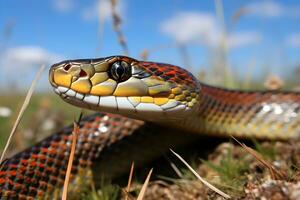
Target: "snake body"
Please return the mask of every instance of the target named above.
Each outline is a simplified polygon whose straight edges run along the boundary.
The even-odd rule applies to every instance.
[[[99,177],[103,175],[114,177],[128,171],[130,163],[137,160],[142,164],[154,158],[166,149],[187,142],[186,133],[214,135],[225,137],[232,136],[245,138],[288,139],[300,137],[300,94],[295,92],[265,91],[238,91],[214,87],[201,83],[189,72],[179,67],[172,65],[152,62],[140,61],[124,56],[112,56],[107,58],[72,60],[64,61],[53,65],[50,70],[49,79],[56,93],[67,102],[80,107],[102,111],[82,119],[79,132],[72,172],[74,185],[78,184],[78,173],[89,178],[89,169],[93,168],[94,176]],[[9,158],[1,165],[0,178],[0,191],[1,197],[9,198],[30,199],[40,198],[45,199],[53,199],[62,188],[69,154],[73,127],[68,126],[37,144]],[[155,146],[154,150],[148,151],[147,147]]]

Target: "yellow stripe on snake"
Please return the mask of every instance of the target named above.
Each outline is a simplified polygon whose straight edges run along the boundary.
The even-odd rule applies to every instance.
[[[81,121],[73,166],[73,182],[76,186],[76,178],[79,173],[88,175],[88,169],[92,168],[94,176],[98,178],[102,176],[115,177],[127,172],[132,161],[142,164],[150,161],[168,149],[186,142],[186,134],[202,134],[226,137],[233,136],[241,138],[277,139],[282,140],[300,137],[300,94],[295,92],[265,91],[241,91],[224,89],[210,86],[199,82],[191,73],[177,66],[153,62],[140,61],[124,56],[112,56],[107,58],[72,60],[63,61],[52,66],[49,73],[49,80],[55,91],[63,100],[78,107],[96,110],[102,112],[86,117]],[[0,178],[0,188],[1,196],[10,199],[53,199],[54,191],[60,192],[64,181],[71,141],[72,125],[54,134],[28,149],[9,158],[1,165]]]

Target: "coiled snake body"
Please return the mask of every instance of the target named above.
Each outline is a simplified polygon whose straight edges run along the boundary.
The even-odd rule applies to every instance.
[[[188,71],[173,65],[150,62],[140,61],[124,56],[113,56],[97,59],[68,60],[54,65],[50,68],[49,79],[56,93],[67,102],[80,107],[102,111],[86,117],[81,120],[72,172],[74,176],[72,179],[76,186],[77,174],[88,174],[87,169],[93,168],[94,176],[106,175],[110,177],[114,177],[128,171],[128,166],[133,160],[142,163],[146,162],[157,156],[163,151],[186,141],[184,134],[191,133],[221,136],[249,137],[272,139],[287,139],[300,137],[300,94],[293,92],[265,91],[266,92],[253,91],[249,92],[230,90],[209,86],[201,83]],[[7,198],[32,199],[37,198],[52,199],[56,191],[61,191],[69,156],[73,126],[69,126],[54,134],[28,149],[9,158],[1,165],[0,178],[0,188],[1,196]],[[153,146],[151,150],[146,148]],[[114,164],[118,158],[118,164]]]

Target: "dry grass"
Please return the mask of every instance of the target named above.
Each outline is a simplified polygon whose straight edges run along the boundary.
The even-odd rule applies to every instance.
[[[129,194],[132,181],[133,174],[134,168],[134,161],[131,166],[130,173],[129,174],[127,187],[125,191],[125,200],[128,200],[129,198]]]
[[[1,164],[3,160],[7,150],[15,133],[17,128],[24,113],[29,104],[30,101],[35,88],[37,83],[41,76],[43,71],[44,71],[45,65],[42,65],[36,75],[35,78],[32,83],[29,89],[22,106],[20,110],[17,118],[14,124],[10,134],[3,151],[1,155],[0,162]]]
[[[127,43],[126,42],[125,37],[121,29],[122,21],[121,17],[116,10],[117,5],[118,1],[119,0],[110,0],[111,4],[111,6],[112,10],[111,10],[113,22],[113,26],[118,38],[118,40],[120,44],[123,49],[124,54],[127,55],[129,54],[128,47]]]
[[[266,168],[269,172],[272,179],[277,180],[287,180],[287,174],[284,173],[284,172],[277,170],[276,169],[272,164],[264,159],[263,158],[260,154],[253,149],[247,146],[243,143],[242,143],[236,139],[237,138],[232,137],[239,145],[255,158],[261,165],[261,166]]]
[[[138,200],[143,200],[145,193],[149,183],[150,179],[153,169],[152,168],[149,172],[147,177],[138,196],[137,199]]]
[[[69,186],[71,172],[74,158],[75,151],[77,140],[79,129],[79,123],[75,122],[73,123],[72,140],[71,149],[68,162],[66,174],[64,182],[62,197],[62,200],[67,200],[68,188],[68,184]],[[80,116],[79,120],[82,118]],[[83,115],[79,115],[81,116]]]
[[[186,161],[178,154],[172,150],[170,149],[171,152],[184,163],[193,174],[206,186],[224,198],[227,199],[231,198],[230,196],[222,191],[211,184],[209,183],[200,176]]]
[[[177,47],[178,45],[174,43],[170,43],[172,44],[162,44],[156,45],[150,48],[146,48],[142,51],[140,52],[140,56],[139,56],[141,60],[148,60],[150,54],[157,53],[155,52],[166,50],[168,49]]]

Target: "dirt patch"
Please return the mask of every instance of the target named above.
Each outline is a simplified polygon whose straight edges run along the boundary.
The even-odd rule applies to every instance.
[[[234,199],[270,199],[279,200],[288,199],[293,200],[300,199],[300,139],[292,141],[260,142],[254,141],[251,147],[267,162],[273,166],[276,171],[282,175],[281,179],[275,181],[272,177],[268,168],[264,166],[257,159],[238,144],[226,142],[218,145],[212,153],[208,155],[208,159],[200,161],[196,168],[197,172],[208,181],[220,189],[228,194]],[[201,183],[187,174],[183,174],[183,178],[166,180],[158,180],[152,181],[149,185],[144,199],[150,200],[153,199],[187,200],[194,199],[224,199],[206,187]],[[135,188],[141,187],[136,184]]]

